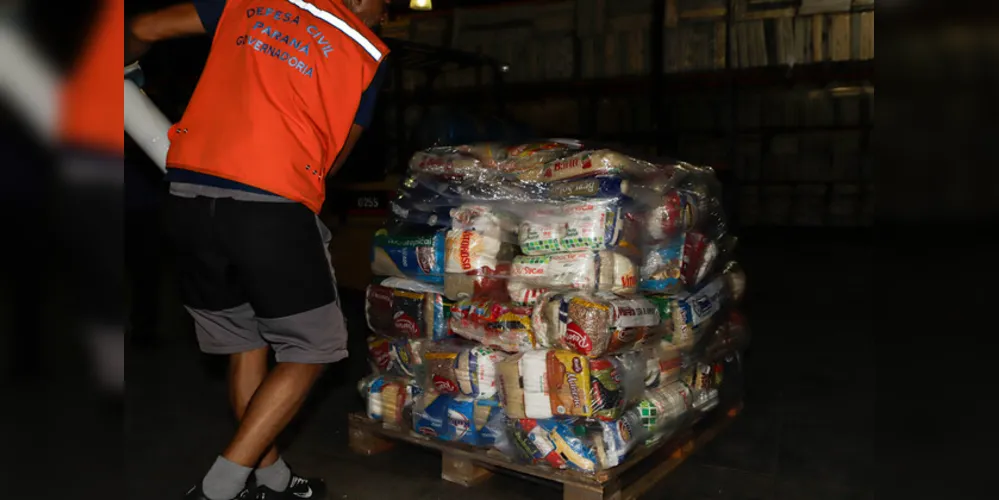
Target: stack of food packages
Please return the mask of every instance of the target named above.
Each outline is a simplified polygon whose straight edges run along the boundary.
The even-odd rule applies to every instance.
[[[654,164],[605,149],[589,149],[574,141],[554,141],[515,146],[488,144],[436,149],[415,153],[386,227],[375,235],[371,266],[377,282],[367,289],[370,358],[375,374],[361,383],[370,417],[440,439],[496,448],[517,459],[558,468],[591,472],[619,465],[636,446],[652,444],[690,426],[718,404],[725,366],[736,365],[749,334],[736,309],[746,278],[731,257],[735,239],[727,231],[713,170],[680,163]]]

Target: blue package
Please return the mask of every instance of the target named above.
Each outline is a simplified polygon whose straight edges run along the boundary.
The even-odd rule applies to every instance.
[[[662,292],[673,289],[682,284],[682,270],[684,246],[684,238],[673,238],[666,244],[657,246],[649,250],[645,256],[641,271],[639,290],[645,292]]]
[[[468,397],[448,394],[440,395],[427,393],[423,396],[425,405],[422,410],[414,412],[414,430],[420,434],[451,442],[459,442],[475,446],[490,446],[495,443],[502,428],[503,413],[497,400],[474,400]]]
[[[374,237],[371,255],[371,271],[377,276],[386,276],[407,277],[428,283],[443,284],[445,253],[445,230],[437,230],[427,234],[403,235],[390,235],[385,229],[377,231]]]
[[[603,197],[619,197],[624,195],[627,188],[627,182],[619,177],[603,176],[555,182],[548,185],[547,194],[550,199],[596,198]]]

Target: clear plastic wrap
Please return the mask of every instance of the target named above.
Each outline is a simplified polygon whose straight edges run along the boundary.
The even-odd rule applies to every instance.
[[[411,379],[379,375],[372,375],[361,380],[357,386],[366,403],[366,413],[370,419],[397,426],[407,426],[410,419],[408,414],[415,398],[422,392],[419,386]]]
[[[727,319],[718,326],[705,341],[704,360],[715,361],[742,351],[747,347],[750,339],[750,331],[742,314],[736,308],[729,311]]]
[[[579,421],[572,419],[508,419],[505,437],[497,444],[498,449],[511,457],[530,464],[545,464],[556,469],[566,469],[589,473],[597,472],[599,465],[596,451],[586,436],[586,429]]]
[[[396,281],[383,281],[397,286],[388,286],[375,284],[369,285],[366,291],[365,312],[367,323],[370,330],[378,334],[397,338],[442,340],[450,335],[448,320],[453,303],[445,298],[441,292],[420,291],[419,282],[408,283],[408,280],[396,279]]]
[[[416,397],[412,412],[412,423],[414,432],[445,441],[458,442],[476,446],[492,446],[503,431],[504,414],[497,400],[493,399],[475,399],[465,396],[427,391]]]
[[[719,402],[719,388],[722,384],[724,372],[724,364],[720,361],[715,362],[699,362],[694,369],[685,374],[683,382],[691,389],[692,396],[691,408],[699,414],[704,414],[715,408]]]
[[[505,353],[489,347],[480,345],[467,345],[455,342],[429,344],[422,355],[425,372],[425,386],[443,394],[460,394],[479,399],[487,399],[495,397],[499,391],[497,365],[507,357]]]
[[[613,419],[618,417],[628,404],[640,398],[643,390],[648,354],[644,351],[633,351],[595,359],[591,359],[574,352],[562,350],[535,350],[514,355],[499,363],[498,369],[502,388],[502,400],[507,413],[512,418],[525,418],[544,419],[561,416]]]
[[[455,334],[474,341],[512,353],[533,349],[537,347],[531,320],[531,308],[479,298],[480,299],[465,299],[454,305],[450,319],[450,329]]]
[[[597,357],[629,349],[642,342],[653,342],[666,333],[661,321],[659,307],[652,300],[639,296],[624,297],[605,293],[592,294],[576,292],[564,293],[546,293],[533,308],[532,323],[535,334],[541,347],[566,349],[591,357]]]
[[[696,356],[689,350],[681,349],[665,338],[660,338],[650,348],[648,361],[646,383],[646,387],[656,387],[668,384],[681,378],[685,372],[693,367],[697,360]]]

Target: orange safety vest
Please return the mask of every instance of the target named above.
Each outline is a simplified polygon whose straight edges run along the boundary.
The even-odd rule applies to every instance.
[[[124,119],[121,111],[123,74],[120,54],[124,51],[122,34],[124,30],[124,0],[104,0],[93,26],[90,30],[83,50],[61,91],[61,98],[59,131],[61,139],[68,144],[123,155],[124,145]]]
[[[325,197],[325,177],[346,140],[363,94],[371,82],[381,61],[388,53],[387,47],[339,0],[229,0],[216,29],[207,63],[182,119],[171,128],[167,166],[208,174],[248,185],[302,203],[318,214]]]

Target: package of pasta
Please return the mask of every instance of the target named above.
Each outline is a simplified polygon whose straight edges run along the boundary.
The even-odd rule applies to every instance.
[[[564,293],[550,293],[543,296],[534,309],[532,318],[535,334],[543,346],[570,350],[591,357],[598,357],[630,348],[644,340],[652,340],[662,334],[659,307],[649,300],[639,296],[625,297],[602,293],[592,294],[576,292]]]
[[[689,350],[703,337],[705,333],[711,331],[719,320],[720,312],[730,302],[731,294],[726,276],[720,275],[709,281],[693,292],[687,292],[668,299],[668,307],[672,318],[673,326],[671,333],[667,333],[667,340],[679,348]]]
[[[521,180],[531,182],[552,182],[570,179],[603,175],[619,175],[631,177],[642,177],[654,175],[657,169],[655,165],[608,149],[586,150],[567,156],[550,161],[541,168],[528,170],[517,174]]]
[[[495,443],[499,432],[503,429],[502,423],[504,416],[501,408],[495,399],[473,399],[466,396],[451,394],[440,394],[429,390],[417,397],[413,405],[413,430],[417,433],[444,441],[464,443],[475,446],[490,446]]]
[[[511,268],[508,289],[511,300],[517,303],[534,304],[541,294],[548,290],[571,289],[586,291],[605,291],[620,294],[634,293],[637,288],[636,265],[628,257],[612,251],[593,252],[587,251],[535,256],[519,256],[514,258]]]
[[[379,375],[365,377],[359,384],[358,388],[365,400],[367,416],[373,420],[400,427],[405,426],[409,419],[408,413],[411,409],[414,400],[421,392],[420,388],[410,379]]]
[[[426,381],[425,386],[443,394],[461,394],[478,399],[490,399],[499,393],[499,385],[497,373],[497,364],[505,359],[507,355],[501,351],[485,346],[477,345],[471,346],[458,343],[430,344],[422,355]]]
[[[444,277],[444,296],[453,301],[470,298],[478,298],[502,301],[508,300],[508,283],[511,267],[510,263],[498,263],[496,268],[482,267],[463,273],[447,273]]]
[[[522,252],[527,255],[542,255],[563,252],[615,249],[624,254],[637,255],[638,224],[631,213],[625,210],[619,199],[605,199],[567,202],[553,205],[549,204],[539,205],[524,216],[519,226],[518,239]]]
[[[449,336],[448,319],[452,303],[440,293],[425,291],[416,291],[422,287],[417,286],[408,286],[407,280],[398,279],[395,284],[413,289],[397,288],[375,284],[369,285],[366,291],[365,314],[369,328],[378,334],[409,339],[426,339],[440,340]],[[420,282],[411,282],[416,285]]]
[[[600,468],[595,448],[587,440],[585,426],[572,420],[556,419],[508,419],[507,424],[507,439],[515,457],[527,463],[547,465],[556,469],[566,469],[589,473],[595,472]]]
[[[676,235],[665,242],[654,245],[647,248],[639,271],[640,276],[639,289],[644,292],[653,293],[678,293],[698,285],[714,267],[719,254],[718,245],[699,232],[690,231]]]
[[[445,231],[430,228],[421,230],[414,229],[402,234],[390,234],[385,229],[377,231],[374,237],[371,260],[371,271],[376,276],[408,277],[416,280],[440,284],[443,283],[445,256]]]
[[[408,377],[415,377],[420,374],[423,363],[421,353],[428,340],[391,337],[377,334],[367,336],[368,360],[374,372],[380,374],[389,374]]]
[[[450,320],[450,329],[455,334],[482,344],[512,353],[533,349],[537,346],[531,322],[531,307],[517,306],[508,303],[479,298],[481,299],[466,299],[458,302],[452,309]]]

